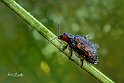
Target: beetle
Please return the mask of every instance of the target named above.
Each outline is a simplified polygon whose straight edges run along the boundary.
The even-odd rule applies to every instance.
[[[94,44],[92,41],[92,36],[88,34],[89,35],[84,36],[82,35],[78,35],[70,34],[66,33],[60,34],[60,25],[58,21],[57,20],[58,26],[58,35],[59,33],[58,39],[59,39],[67,43],[67,45],[61,50],[65,50],[68,46],[69,48],[69,50],[71,54],[70,55],[69,59],[71,59],[71,58],[73,51],[77,52],[79,56],[80,57],[81,57],[82,64],[83,64],[83,60],[86,59],[86,61],[90,62],[88,63],[97,64],[99,62],[98,57],[98,51],[99,45],[98,44]]]
[[[88,63],[97,64],[99,62],[98,59],[98,55],[97,51],[98,49],[98,45],[93,43],[92,42],[92,36],[90,35],[83,36],[79,35],[74,35],[66,33],[59,35],[58,38],[59,39],[64,41],[68,44],[62,49],[65,50],[68,46],[70,49],[71,54],[69,58],[71,58],[72,54],[72,51],[74,51],[78,53],[80,57],[82,57],[86,59],[86,61],[90,62]],[[83,64],[83,60],[82,58],[82,62]]]

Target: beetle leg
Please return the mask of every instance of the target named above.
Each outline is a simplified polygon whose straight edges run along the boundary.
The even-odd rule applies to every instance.
[[[83,65],[83,62],[85,58],[86,57],[80,59],[81,61],[81,66],[80,67],[84,66]]]
[[[69,52],[70,54],[69,59],[71,59],[72,55],[73,52],[71,48],[69,48]]]
[[[71,59],[72,54],[72,50],[69,46],[69,52],[70,54],[69,59]],[[64,51],[68,46],[68,43],[62,50]]]
[[[68,46],[68,43],[63,49],[62,47],[63,52]]]

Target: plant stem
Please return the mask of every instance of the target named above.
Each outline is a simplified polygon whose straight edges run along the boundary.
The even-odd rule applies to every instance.
[[[68,57],[70,56],[68,52],[66,51],[62,51],[63,45],[66,45],[62,43],[61,42],[60,40],[56,38],[56,36],[50,31],[41,23],[28,12],[17,3],[13,0],[1,0],[2,2],[12,10],[24,20],[30,25],[44,37],[49,41],[60,50]],[[114,83],[113,81],[106,76],[93,66],[89,63],[84,60],[83,65],[84,66],[81,66],[81,62],[79,58],[75,57],[71,57],[73,58],[71,60],[77,64],[79,66],[90,74],[94,77],[101,82],[106,83]],[[54,39],[55,37],[56,39]]]

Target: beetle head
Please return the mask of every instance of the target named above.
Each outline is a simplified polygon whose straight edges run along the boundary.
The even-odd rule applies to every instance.
[[[66,33],[60,35],[59,34],[58,39],[62,40],[66,42],[68,42],[69,37],[70,35]]]

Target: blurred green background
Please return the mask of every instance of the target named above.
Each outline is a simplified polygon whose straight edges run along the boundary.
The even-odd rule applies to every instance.
[[[60,22],[61,26],[61,33],[66,32],[72,34],[78,34],[82,35],[91,34],[95,43],[99,44],[100,47],[99,52],[99,59],[100,63],[94,66],[114,81],[118,83],[124,82],[124,65],[123,67],[124,59],[124,10],[123,3],[124,5],[124,0],[67,0],[69,1],[63,0],[53,0],[55,1],[49,0],[15,0],[29,12],[41,22],[50,30],[57,35],[57,28],[56,18]],[[0,1],[0,83],[100,83],[96,79],[83,70],[72,62],[68,60],[66,56],[63,54],[55,47],[44,38],[23,20],[7,7]],[[24,76],[17,76],[13,77],[8,75],[16,74]]]

